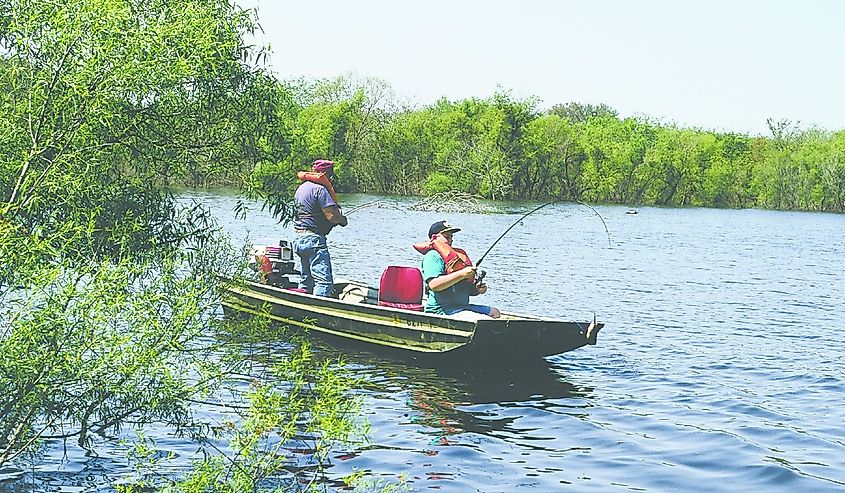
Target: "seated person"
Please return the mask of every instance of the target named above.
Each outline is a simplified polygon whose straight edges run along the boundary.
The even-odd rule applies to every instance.
[[[443,252],[458,252],[465,255],[462,250],[451,248],[453,234],[461,230],[453,227],[446,221],[440,221],[433,224],[429,230],[429,239],[433,242],[445,242],[448,248],[441,247],[439,251],[433,247],[425,253],[422,262],[422,270],[425,288],[428,295],[427,302],[424,308],[425,312],[448,315],[467,320],[477,320],[487,318],[498,318],[502,315],[496,307],[469,303],[469,297],[484,294],[487,290],[487,285],[483,283],[473,284],[476,275],[475,267],[468,266],[457,269],[447,269],[447,264]]]

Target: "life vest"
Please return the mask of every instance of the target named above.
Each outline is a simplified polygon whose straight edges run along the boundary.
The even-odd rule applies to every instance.
[[[325,172],[307,171],[297,171],[297,177],[302,181],[309,181],[324,186],[329,192],[335,203],[339,205],[336,193],[331,182]]]
[[[436,250],[443,260],[446,265],[446,273],[449,274],[460,270],[468,266],[472,266],[472,263],[467,254],[463,249],[458,248],[454,248],[444,241],[440,240],[430,240],[429,242],[413,243],[413,248],[423,255],[432,250]],[[468,280],[472,283],[475,283],[475,277]]]

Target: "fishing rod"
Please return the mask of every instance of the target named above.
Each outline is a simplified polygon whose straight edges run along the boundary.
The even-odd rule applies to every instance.
[[[394,201],[386,200],[377,200],[375,201],[369,202],[358,205],[354,207],[349,210],[344,212],[344,215],[348,215],[358,211],[366,208],[375,206],[381,208],[391,209],[401,211],[399,212],[407,213],[407,211]]]
[[[610,236],[609,230],[603,217],[591,206],[581,201],[577,201],[577,203],[584,206],[588,208],[598,216],[602,223],[605,229],[608,241],[608,247],[612,249],[612,242]]]
[[[368,202],[354,207],[348,211],[345,212],[344,215],[348,215],[362,209],[372,206],[376,206],[387,201],[382,200],[375,200],[377,201]]]
[[[484,259],[496,245],[506,234],[524,219],[530,215],[542,209],[543,208],[558,202],[562,199],[555,199],[555,200],[548,202],[537,207],[528,212],[523,215],[516,221],[512,224],[500,235],[474,265],[478,267]]]
[[[559,198],[543,204],[531,210],[523,215],[507,228],[494,242],[475,264],[476,268],[479,265],[501,239],[512,229],[523,220],[530,215],[548,206],[563,200]],[[598,216],[604,226],[608,238],[609,246],[612,246],[609,231],[603,217],[592,207],[580,201],[576,202],[588,208]]]

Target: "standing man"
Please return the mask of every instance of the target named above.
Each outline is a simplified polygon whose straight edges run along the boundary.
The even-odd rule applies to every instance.
[[[320,159],[313,162],[312,172],[299,172],[298,177],[302,182],[295,192],[294,201],[295,208],[293,249],[301,260],[301,278],[298,286],[311,294],[328,297],[332,295],[333,281],[331,262],[326,240],[326,236],[335,225],[347,226],[347,219],[341,212],[332,183],[334,179],[333,161]]]
[[[487,293],[487,286],[482,282],[474,283],[476,271],[474,266],[468,265],[469,259],[464,251],[452,247],[453,234],[462,230],[444,221],[439,221],[431,225],[428,233],[431,247],[424,255],[422,262],[422,271],[426,290],[428,294],[427,303],[424,308],[425,312],[449,315],[461,319],[473,321],[486,318],[498,318],[502,315],[496,307],[469,303],[470,296]],[[453,262],[454,256],[464,256],[465,262],[457,263]]]

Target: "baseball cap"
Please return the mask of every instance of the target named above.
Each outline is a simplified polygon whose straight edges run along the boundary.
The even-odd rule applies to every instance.
[[[461,229],[453,226],[445,220],[439,221],[431,225],[428,236],[430,238],[436,234],[452,232],[452,233],[456,232],[461,231]]]
[[[332,170],[334,162],[330,160],[320,159],[314,161],[312,167],[313,171],[324,172]]]

